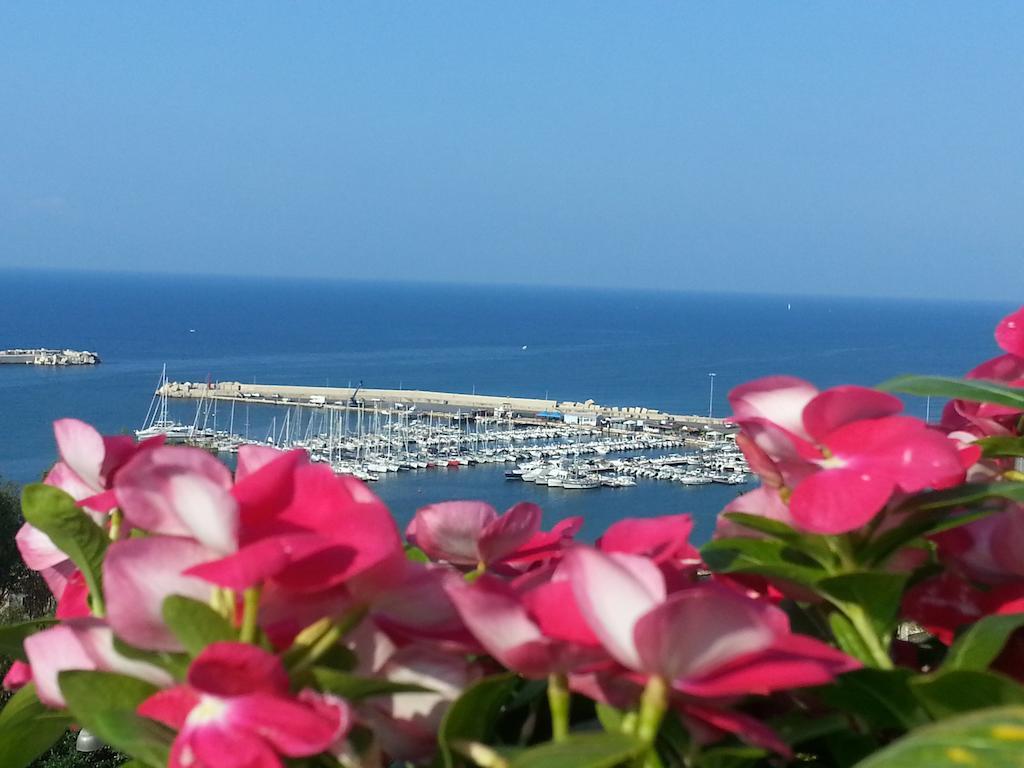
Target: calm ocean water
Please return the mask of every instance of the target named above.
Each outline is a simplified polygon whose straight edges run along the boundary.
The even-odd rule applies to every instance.
[[[631,292],[513,287],[450,286],[0,271],[0,348],[42,346],[95,350],[104,358],[101,366],[80,368],[0,367],[0,476],[20,482],[33,482],[55,457],[49,422],[64,415],[83,418],[109,434],[137,428],[142,423],[163,363],[171,379],[201,381],[208,379],[319,385],[364,382],[367,387],[428,389],[558,398],[707,414],[710,372],[715,372],[714,414],[727,413],[726,391],[745,380],[773,373],[800,375],[823,387],[844,383],[875,384],[900,372],[959,374],[998,351],[991,336],[996,321],[1015,307],[1005,304]],[[503,481],[503,467],[493,465],[449,472],[416,472],[387,477],[373,486],[403,523],[422,504],[449,498],[482,498],[501,508],[523,498],[542,504],[548,523],[570,514],[584,514],[591,537],[619,516],[693,512],[697,521],[697,539],[707,538],[718,510],[738,491],[726,486],[689,487],[643,480],[636,488],[578,492]],[[268,412],[252,407],[252,435],[265,423]],[[194,405],[180,404],[176,415],[191,422]],[[910,412],[924,417],[923,401],[908,403]]]

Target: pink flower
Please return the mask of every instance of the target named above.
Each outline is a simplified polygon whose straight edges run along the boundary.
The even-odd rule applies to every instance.
[[[24,645],[40,700],[48,706],[57,708],[66,706],[58,685],[58,672],[69,670],[94,670],[115,672],[139,678],[160,686],[170,685],[173,679],[164,671],[147,663],[130,659],[117,652],[113,645],[114,636],[110,628],[101,619],[71,619],[60,624],[25,638]]]
[[[238,514],[237,504],[231,494],[232,478],[229,469],[203,449],[180,446],[161,446],[137,455],[121,469],[115,481],[115,493],[126,522],[149,533],[193,538],[211,549],[227,554],[237,550]]]
[[[346,733],[351,723],[348,706],[339,699],[308,692],[295,696],[290,693],[287,674],[277,657],[251,645],[223,642],[210,644],[190,665],[186,683],[157,693],[139,705],[138,713],[179,730],[171,750],[169,768],[282,768],[282,757],[306,757],[324,752]]]
[[[1024,306],[1017,310],[1001,320],[995,331],[995,338],[1000,347],[1009,354],[1024,358]]]
[[[19,660],[15,660],[4,677],[2,684],[5,691],[15,691],[32,681],[32,671],[30,665]]]
[[[106,522],[107,512],[117,504],[109,488],[116,474],[132,456],[159,445],[163,438],[156,438],[137,444],[130,438],[122,436],[102,436],[90,425],[75,419],[61,419],[54,422],[53,428],[61,460],[54,465],[44,480],[45,484],[59,488],[71,496],[94,522],[101,525]],[[25,522],[16,536],[17,546],[26,566],[40,573],[56,599],[61,600],[68,579],[76,570],[65,553],[58,549],[44,533]]]
[[[775,607],[710,582],[667,595],[661,572],[649,561],[632,555],[608,554],[578,546],[563,561],[581,614],[609,654],[625,667],[643,676],[656,675],[665,679],[676,692],[692,698],[712,699],[822,684],[859,665],[849,657],[813,639],[791,633],[785,613]]]
[[[262,452],[258,461],[243,453],[245,472],[230,491],[239,508],[238,551],[214,561],[192,567],[188,573],[223,587],[240,590],[272,578],[280,587],[296,592],[314,592],[334,587],[401,552],[401,541],[388,508],[359,479],[336,476],[329,467],[309,464],[303,451],[292,451],[270,459]]]
[[[219,554],[191,539],[181,537],[151,536],[119,541],[110,544],[103,566],[103,579],[108,621],[118,636],[130,644],[144,649],[179,652],[183,647],[162,620],[162,606],[165,598],[173,594],[207,602],[213,593],[212,584],[185,573],[190,567],[207,562]]]
[[[517,504],[500,517],[491,505],[477,501],[451,501],[430,505],[419,509],[407,528],[406,537],[433,559],[466,566],[489,565],[500,561],[514,553],[530,541],[540,529],[541,511],[538,506],[525,502]]]
[[[857,529],[872,519],[896,493],[951,486],[962,481],[966,470],[956,443],[916,419],[896,415],[903,406],[894,396],[859,387],[839,387],[817,394],[801,380],[775,377],[753,382],[730,392],[730,400],[750,443],[745,448],[753,458],[752,465],[769,475],[769,485],[790,487],[789,511],[795,525],[814,533],[835,534]]]
[[[437,749],[437,734],[444,716],[452,702],[480,677],[480,669],[460,656],[416,643],[396,648],[385,635],[364,622],[350,637],[348,645],[354,650],[360,662],[355,674],[379,677],[395,683],[419,686],[427,690],[420,692],[404,692],[369,698],[357,704],[359,720],[372,730],[383,751],[391,760],[419,763],[430,759]]]
[[[662,572],[671,592],[693,581],[702,562],[699,552],[688,540],[693,527],[692,517],[687,513],[649,518],[625,518],[611,524],[595,545],[603,552],[617,552],[644,556],[652,560]]]
[[[546,579],[521,592],[498,578],[485,574],[472,584],[452,582],[449,586],[449,594],[466,625],[487,651],[506,667],[527,677],[544,678],[553,673],[567,673],[583,666],[606,660],[606,655],[576,607],[571,586],[564,577]]]

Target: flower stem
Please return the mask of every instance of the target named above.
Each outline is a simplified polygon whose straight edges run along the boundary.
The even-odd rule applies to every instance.
[[[291,667],[291,672],[300,672],[309,668],[322,656],[326,653],[341,639],[361,622],[368,612],[368,608],[363,605],[357,605],[344,614],[316,639]]]
[[[111,541],[117,541],[120,536],[121,527],[123,519],[123,514],[119,508],[115,508],[112,512],[110,518],[109,537]]]
[[[892,659],[885,647],[883,641],[876,632],[864,610],[858,605],[851,605],[847,604],[843,611],[862,640],[873,664],[876,668],[889,670],[895,668]]]
[[[247,643],[253,643],[257,640],[258,626],[258,616],[261,591],[261,586],[254,586],[245,590],[243,594],[243,612],[240,633],[240,641]]]
[[[636,733],[639,739],[647,745],[647,749],[637,757],[635,765],[639,767],[657,764],[657,760],[653,759],[654,744],[668,705],[668,687],[664,678],[656,675],[650,677],[642,693]]]
[[[638,737],[648,744],[653,744],[667,708],[668,698],[668,688],[665,680],[659,676],[653,675],[648,681],[642,694],[637,731]]]
[[[549,675],[548,680],[547,692],[552,724],[552,735],[555,742],[563,741],[568,737],[570,716],[570,695],[566,675],[554,673]]]

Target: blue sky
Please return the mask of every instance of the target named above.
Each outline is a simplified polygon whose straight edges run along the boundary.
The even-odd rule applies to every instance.
[[[1024,6],[1020,2],[692,3],[535,2],[395,3],[25,3],[0,4],[0,266],[644,287],[688,289],[1014,299],[1024,294]]]

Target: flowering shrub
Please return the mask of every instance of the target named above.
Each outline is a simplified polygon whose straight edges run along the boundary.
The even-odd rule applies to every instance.
[[[740,446],[763,485],[727,505],[711,542],[699,550],[689,543],[689,515],[619,520],[591,546],[575,540],[582,520],[569,519],[544,532],[538,507],[524,502],[501,514],[482,502],[444,502],[420,509],[402,536],[385,506],[363,483],[311,462],[303,452],[243,446],[234,473],[202,450],[100,435],[85,423],[65,418],[54,425],[60,459],[42,483],[25,488],[18,546],[26,565],[42,574],[57,600],[56,617],[0,629],[0,649],[18,659],[3,683],[17,691],[0,714],[0,765],[26,766],[74,723],[145,766],[178,768],[423,765],[484,768],[729,767],[794,764],[822,766],[1021,765],[1024,744],[1024,452],[1024,308],[1000,322],[995,338],[1005,353],[958,379],[902,376],[875,390],[847,385],[820,392],[807,382],[782,376],[753,381],[730,393]],[[938,428],[906,415],[894,392],[950,398]]]

